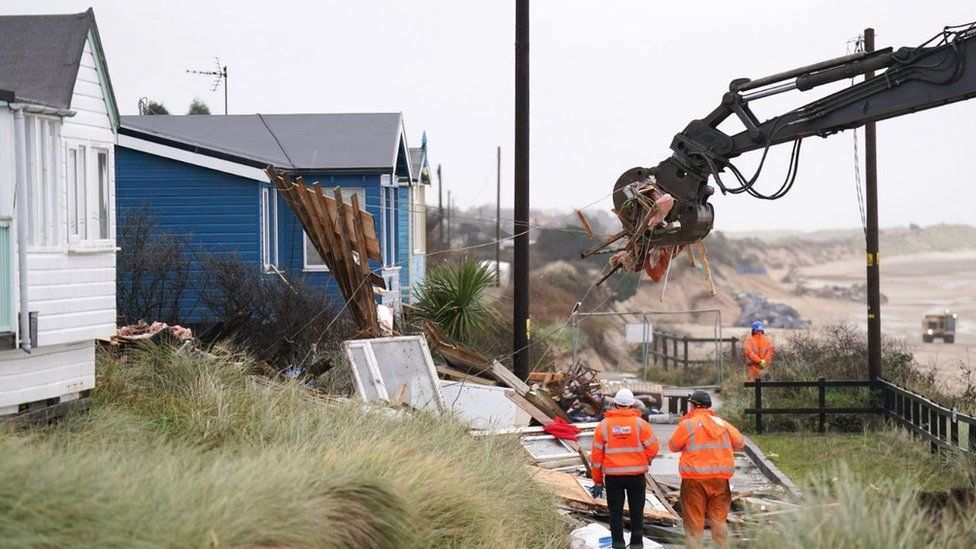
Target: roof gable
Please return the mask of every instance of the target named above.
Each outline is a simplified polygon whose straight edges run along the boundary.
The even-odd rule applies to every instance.
[[[94,12],[90,9],[84,13],[61,15],[0,16],[0,88],[11,89],[19,99],[51,107],[65,109],[69,108],[84,45],[94,24]]]
[[[400,129],[402,117],[399,113],[340,113],[342,114],[200,115],[151,115],[122,117],[122,132],[129,135],[216,156],[228,157],[251,165],[270,165],[290,171],[319,172],[358,170],[391,170],[402,139]]]

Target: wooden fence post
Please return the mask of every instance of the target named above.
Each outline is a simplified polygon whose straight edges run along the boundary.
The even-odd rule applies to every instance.
[[[679,366],[678,353],[678,341],[677,336],[672,337],[673,353],[673,358],[672,363],[676,368]]]
[[[820,377],[818,381],[818,397],[819,419],[819,433],[825,433],[826,429],[826,395],[825,377]]]
[[[686,334],[683,338],[683,344],[684,366],[687,371],[689,363],[689,346],[688,337]]]
[[[756,431],[761,434],[763,431],[761,407],[762,409],[762,400],[761,379],[757,378],[755,382],[755,397],[756,419]]]

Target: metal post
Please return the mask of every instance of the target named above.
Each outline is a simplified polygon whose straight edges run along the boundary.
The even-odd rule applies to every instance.
[[[825,433],[826,427],[825,428],[826,418],[826,401],[825,392],[826,394],[825,378],[821,377],[818,381],[818,397],[819,419],[819,425],[818,429],[820,433]]]
[[[579,321],[578,317],[576,313],[572,314],[573,332],[573,336],[572,359],[572,366],[575,367],[577,363],[578,344],[579,328]]]
[[[514,289],[514,372],[521,379],[526,379],[529,372],[529,351],[527,347],[529,332],[529,272],[530,268],[528,224],[530,214],[529,171],[530,101],[529,88],[529,0],[516,0],[515,59],[515,142],[514,161],[515,171],[514,192],[515,196],[514,213],[514,263],[513,267]]]
[[[662,342],[662,355],[663,367],[666,372],[668,369],[668,342],[667,337],[668,337],[666,333],[662,332],[661,334]]]
[[[439,240],[442,247],[446,249],[444,237],[444,222],[443,199],[442,167],[439,163],[437,167],[438,189],[438,218]]]
[[[501,209],[500,205],[501,191],[501,147],[497,146],[497,153],[496,176],[497,179],[496,188],[496,229],[495,233],[496,239],[495,245],[496,273],[496,286],[501,286],[500,271],[500,243],[501,239],[500,232],[500,217]]]
[[[447,240],[445,245],[445,249],[451,249],[452,233],[452,229],[451,225],[452,221],[452,203],[451,192],[449,189],[448,194],[448,200],[447,223]]]
[[[227,66],[223,66],[223,71],[225,103],[225,115],[229,114],[228,105],[228,71]]]
[[[763,432],[762,419],[762,415],[761,411],[762,407],[762,398],[761,379],[757,379],[755,382],[755,398],[756,420],[756,431],[761,434]]]
[[[649,339],[653,341],[653,336],[650,332],[650,327],[646,315],[642,315],[642,379],[646,380],[647,369],[648,365],[648,357],[649,353],[648,348]]]
[[[882,374],[880,290],[878,197],[876,131],[875,122],[865,124],[865,136],[866,184],[865,188],[866,216],[866,276],[868,305],[867,310],[868,356],[868,380],[878,379]],[[865,52],[869,53],[875,51],[875,40],[874,29],[868,28],[864,30]],[[874,71],[869,71],[865,74],[867,79],[875,77]]]

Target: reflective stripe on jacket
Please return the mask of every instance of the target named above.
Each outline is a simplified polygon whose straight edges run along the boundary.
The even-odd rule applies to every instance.
[[[679,463],[679,474],[685,479],[731,478],[734,473],[734,451],[744,448],[742,435],[735,427],[715,415],[709,408],[695,408],[683,417],[669,442],[669,449],[673,452],[681,452]]]
[[[632,408],[609,410],[595,430],[591,454],[591,469],[594,482],[602,484],[604,475],[634,475],[647,473],[649,462],[658,454],[659,444],[649,423],[642,419],[640,411]]]
[[[761,360],[766,360],[767,364],[772,361],[774,350],[772,340],[763,333],[757,333],[748,337],[745,341],[744,345],[745,357],[747,365],[760,366]]]

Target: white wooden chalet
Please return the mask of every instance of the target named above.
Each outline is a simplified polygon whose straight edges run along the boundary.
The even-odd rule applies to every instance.
[[[87,406],[87,397],[95,382],[95,338],[113,335],[116,318],[114,160],[118,113],[92,9],[80,14],[0,17],[0,415],[21,414],[49,417],[71,407]]]

